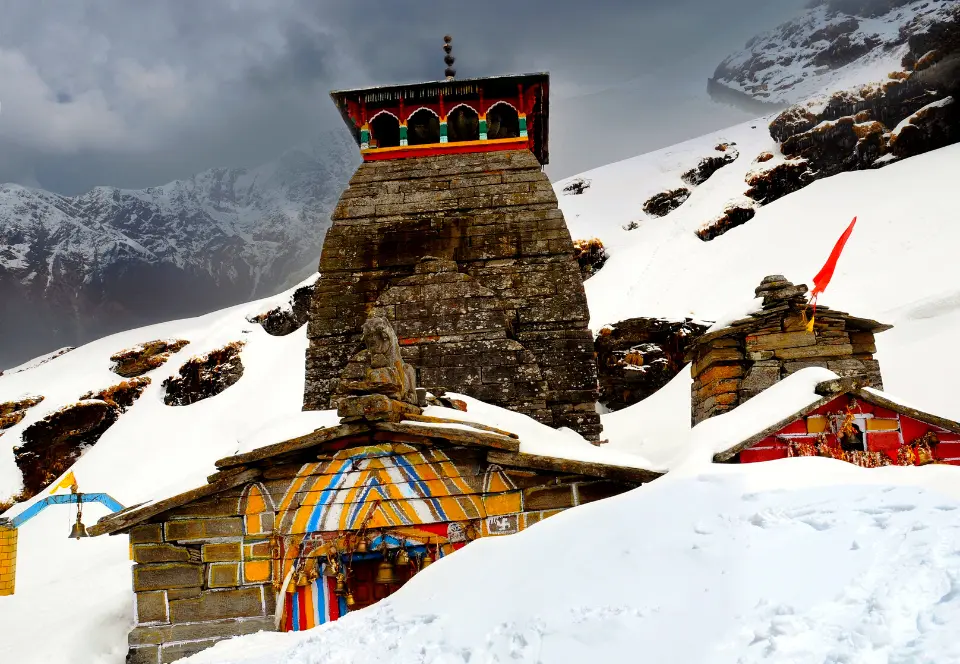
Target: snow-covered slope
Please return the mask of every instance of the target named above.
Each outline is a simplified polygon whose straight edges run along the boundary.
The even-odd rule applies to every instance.
[[[956,468],[861,470],[825,460],[796,459],[739,470],[699,468],[697,477],[655,483],[634,493],[556,518],[518,538],[478,543],[413,582],[394,601],[304,636],[245,639],[238,661],[331,661],[329,647],[351,644],[342,661],[463,661],[502,661],[513,651],[519,661],[564,662],[560,651],[618,661],[618,647],[649,652],[653,660],[719,661],[867,662],[877,648],[890,661],[949,661],[955,654],[944,629],[957,623],[954,501],[907,489],[841,488],[856,483],[918,484],[937,490],[959,485]],[[574,237],[601,237],[612,257],[586,285],[595,328],[634,315],[720,319],[751,304],[754,286],[768,273],[783,273],[797,283],[811,278],[854,213],[860,219],[822,303],[896,325],[877,339],[886,388],[922,409],[960,418],[952,386],[960,361],[946,351],[960,329],[960,287],[952,272],[960,196],[952,182],[960,145],[931,152],[886,167],[828,178],[759,209],[756,218],[708,243],[692,232],[742,193],[756,154],[774,148],[763,119],[583,174],[590,185],[581,195],[558,194]],[[0,438],[0,497],[16,493],[20,480],[11,452],[26,427],[85,393],[118,383],[108,358],[115,352],[152,339],[177,337],[192,342],[151,373],[152,385],[73,467],[82,491],[104,491],[128,505],[199,485],[221,456],[310,430],[334,420],[332,413],[300,413],[306,330],[275,338],[247,319],[281,304],[290,293],[196,318],[157,325],[100,339],[35,367],[0,377],[0,402],[38,394],[47,398]],[[22,662],[122,662],[130,616],[129,563],[124,538],[66,541],[71,514],[51,508],[21,529],[17,595],[0,599],[0,623],[15,639]],[[689,377],[683,374],[649,400],[603,417],[611,443],[599,451],[635,456],[637,465],[675,465],[673,457],[689,440]],[[161,383],[188,358],[241,339],[244,376],[222,394],[188,406],[164,406]],[[680,175],[722,142],[735,142],[740,156],[697,187],[685,203],[662,218],[649,217],[640,209],[649,195],[681,185]],[[553,432],[474,402],[472,412],[519,433],[528,447],[597,450],[568,432]],[[484,596],[446,594],[460,565],[497,582]],[[71,627],[52,633],[36,620],[33,608],[56,594],[62,621]],[[885,640],[871,629],[869,608],[887,606]],[[679,608],[701,606],[694,640]],[[800,486],[821,483],[839,488],[781,493],[759,491]],[[95,521],[104,511],[94,505],[84,515]],[[799,569],[804,584],[788,582]],[[543,561],[563,563],[565,574]]]
[[[942,663],[960,661],[960,644],[954,636],[960,620],[960,528],[956,470],[932,467],[865,470],[825,459],[794,459],[750,466],[714,467],[689,475],[667,476],[627,494],[571,510],[510,538],[478,541],[423,571],[392,597],[338,621],[305,632],[285,634],[264,633],[227,641],[185,660],[191,664],[350,664],[357,662],[444,664],[572,664],[582,662],[668,662],[709,664]],[[950,497],[931,489],[938,486],[951,493]]]
[[[793,104],[820,93],[829,93],[870,82],[887,80],[888,73],[902,71],[902,58],[910,51],[907,43],[910,37],[923,34],[934,26],[947,20],[958,11],[957,0],[821,0],[798,17],[750,40],[743,49],[729,56],[717,67],[712,80],[712,92],[723,99],[722,89],[743,93],[757,100],[782,105]]]
[[[276,292],[313,271],[332,208],[359,158],[346,132],[330,132],[313,142],[287,152],[275,161],[250,169],[214,169],[158,187],[136,190],[99,187],[75,198],[15,185],[0,185],[0,315],[5,319],[0,350],[0,366],[21,362],[28,353],[85,340],[124,328],[196,313]]]

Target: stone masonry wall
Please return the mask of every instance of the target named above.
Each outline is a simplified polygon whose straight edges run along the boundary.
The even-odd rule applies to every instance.
[[[190,518],[189,507],[179,511],[185,518],[137,526],[129,532],[134,559],[133,586],[135,593],[135,626],[129,635],[128,664],[162,664],[188,656],[231,636],[274,630],[275,595],[271,581],[271,552],[269,539],[244,539],[242,516]],[[195,517],[211,517],[211,511],[235,511],[228,506],[234,501],[197,505]]]
[[[805,296],[807,286],[795,286],[779,274],[765,278],[756,291],[757,297],[763,297],[762,309],[741,320],[735,321],[728,327],[705,335],[698,340],[688,354],[693,379],[691,416],[693,424],[733,409],[787,376],[805,367],[817,366],[829,369],[842,376],[861,376],[867,386],[883,389],[879,365],[872,355],[876,352],[874,334],[890,327],[871,320],[859,318],[821,306],[817,307],[813,332],[805,329],[811,312]]]
[[[360,328],[386,290],[411,275],[423,256],[431,256],[454,262],[459,272],[470,276],[502,302],[508,337],[531,353],[547,386],[541,420],[553,426],[567,426],[594,440],[602,430],[595,410],[597,383],[592,334],[588,328],[589,313],[573,245],[550,183],[531,151],[511,151],[367,162],[360,166],[338,204],[324,244],[308,330],[305,409],[327,409],[335,383],[350,357],[360,349]],[[423,378],[424,387],[440,387],[484,398],[464,371],[441,371],[445,385],[431,386],[428,373]],[[424,296],[408,305],[425,304],[421,310],[436,319],[436,326],[453,329],[457,312],[440,310]],[[404,347],[419,342],[400,334]],[[396,318],[392,321],[400,332],[404,322]]]

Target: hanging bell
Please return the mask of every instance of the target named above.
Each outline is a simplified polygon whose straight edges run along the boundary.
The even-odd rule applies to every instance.
[[[322,574],[325,576],[332,577],[336,576],[338,572],[338,568],[337,559],[331,556],[328,560],[328,562],[323,568]]]
[[[352,608],[356,604],[354,596],[352,592],[348,591],[345,598],[345,602],[348,608]]]
[[[401,549],[397,555],[396,560],[396,565],[408,565],[410,562],[410,558],[408,553],[405,549]]]
[[[423,555],[420,569],[422,570],[426,568],[433,563],[429,550],[427,550]]]
[[[366,537],[360,537],[355,550],[356,553],[367,553],[369,549],[368,550],[368,545]]]
[[[296,585],[302,587],[308,585],[310,581],[306,573],[302,571],[297,575],[296,581]]]
[[[375,579],[375,583],[382,584],[397,584],[399,581],[396,575],[394,567],[385,557],[384,560],[379,563]]]
[[[82,522],[80,513],[78,512],[77,519],[71,528],[69,538],[76,539],[80,539],[89,536],[85,527]]]
[[[347,589],[344,575],[338,575],[336,578],[335,594],[341,595],[347,592]]]

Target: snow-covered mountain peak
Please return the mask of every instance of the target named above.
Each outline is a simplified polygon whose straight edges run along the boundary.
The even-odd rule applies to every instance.
[[[870,81],[884,81],[889,74],[903,70],[902,60],[909,50],[909,40],[960,14],[957,0],[820,0],[798,17],[748,41],[744,48],[726,58],[717,68],[711,81],[711,93],[718,89],[746,94],[756,100],[781,105],[792,104],[819,93],[830,93]]]
[[[165,318],[181,317],[283,289],[314,269],[333,206],[360,158],[346,131],[332,131],[288,151],[272,162],[249,168],[215,168],[159,186],[136,190],[102,186],[72,197],[15,185],[0,185],[0,315],[13,324],[4,333],[6,352],[0,351],[0,365],[16,363],[52,347],[74,345],[95,336]],[[23,349],[15,356],[11,350],[19,345]]]

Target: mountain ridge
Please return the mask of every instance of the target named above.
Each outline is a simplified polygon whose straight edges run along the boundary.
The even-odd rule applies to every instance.
[[[14,364],[57,346],[74,345],[122,329],[176,317],[183,317],[280,291],[313,270],[329,221],[329,215],[359,158],[349,136],[333,130],[308,143],[285,151],[278,159],[252,168],[215,168],[159,186],[135,190],[101,186],[74,197],[14,184],[0,184],[0,319],[5,320],[0,366]]]

